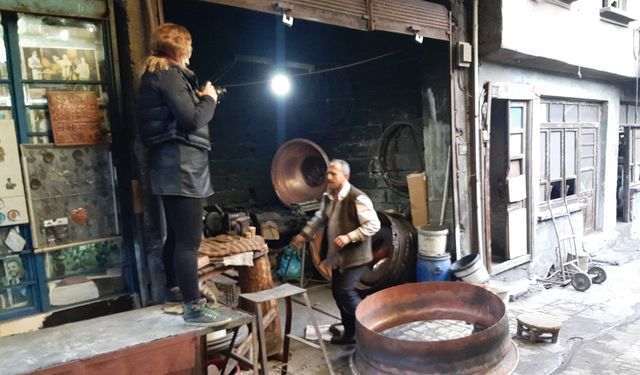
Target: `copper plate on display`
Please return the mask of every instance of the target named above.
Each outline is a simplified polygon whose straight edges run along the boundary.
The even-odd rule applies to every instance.
[[[51,123],[55,145],[81,145],[98,144],[104,142],[104,135],[101,128],[101,115],[96,94],[90,91],[49,91],[47,94]]]
[[[80,208],[76,208],[72,210],[71,218],[74,223],[79,225],[83,225],[87,223],[88,221],[88,213],[86,209],[81,207]]]

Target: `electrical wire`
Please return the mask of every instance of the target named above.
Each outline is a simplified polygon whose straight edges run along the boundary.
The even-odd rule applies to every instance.
[[[425,170],[424,160],[421,156],[421,149],[417,142],[417,135],[414,126],[409,123],[403,122],[399,122],[391,125],[384,130],[380,138],[378,152],[378,158],[383,179],[384,179],[388,186],[394,189],[401,194],[406,194],[406,190],[408,185],[406,179],[406,174],[401,177],[392,176],[392,172],[387,164],[388,160],[389,147],[395,136],[405,129],[408,129],[410,132],[417,158],[419,161],[423,171]]]
[[[387,53],[363,60],[348,64],[330,68],[328,68],[311,72],[300,73],[291,75],[292,78],[296,77],[307,76],[325,73],[349,68],[367,63],[387,57],[404,51],[410,47],[406,47],[392,51]],[[272,80],[268,80],[252,81],[250,82],[238,83],[223,85],[222,86],[226,88],[233,88],[250,86],[268,83]]]

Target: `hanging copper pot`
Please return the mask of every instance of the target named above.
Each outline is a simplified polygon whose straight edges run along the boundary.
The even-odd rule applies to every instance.
[[[301,138],[297,138],[284,143],[277,151],[272,161],[271,172],[272,183],[275,191],[281,201],[287,206],[321,198],[322,194],[326,188],[325,174],[329,164],[329,159],[320,146],[309,140]]]

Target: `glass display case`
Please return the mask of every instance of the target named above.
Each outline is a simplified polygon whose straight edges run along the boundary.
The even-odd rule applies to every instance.
[[[27,138],[29,143],[39,144],[48,143],[52,140],[50,118],[48,111],[47,95],[48,91],[91,91],[96,93],[100,107],[104,112],[108,102],[107,88],[105,84],[106,71],[104,38],[101,24],[96,22],[57,17],[18,14],[17,29],[20,59],[20,69],[24,102],[28,114],[27,119],[28,123]],[[0,88],[0,109],[5,101],[1,85]],[[109,120],[104,116],[103,126],[108,133]]]
[[[19,255],[0,255],[0,313],[26,307],[33,306],[33,290],[34,284],[32,276],[28,274],[24,259]]]
[[[125,292],[128,288],[123,267],[125,263],[122,246],[122,241],[118,237],[110,240],[82,244],[45,253],[45,268],[50,306],[63,306],[82,302]]]
[[[50,145],[22,145],[23,167],[24,173],[28,178],[27,194],[30,212],[33,244],[34,249],[38,249],[119,235],[114,184],[110,154],[105,145],[62,147],[54,147]]]
[[[105,21],[10,12],[2,10],[0,14],[0,130],[15,129],[13,136],[19,144],[18,160],[8,159],[11,153],[0,145],[0,154],[20,171],[8,181],[1,168],[2,186],[15,190],[13,181],[23,181],[27,199],[29,223],[0,227],[0,321],[51,309],[63,309],[76,304],[124,294],[131,291],[131,266],[120,231],[114,171],[109,144],[62,147],[53,144],[52,118],[49,108],[48,95],[53,91],[92,92],[97,96],[98,122],[110,140],[109,96],[111,71],[108,50],[108,37],[104,31]],[[19,232],[27,242],[25,248],[16,252],[3,243],[10,229]],[[11,202],[4,198],[4,206]]]
[[[46,81],[100,81],[101,77],[105,75],[104,69],[105,63],[105,49],[103,43],[102,27],[100,23],[90,21],[49,16],[19,14],[17,25],[18,29],[19,47],[21,62],[21,75],[23,80]]]

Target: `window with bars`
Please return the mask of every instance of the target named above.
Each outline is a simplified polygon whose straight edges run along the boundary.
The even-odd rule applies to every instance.
[[[577,201],[579,196],[595,196],[594,191],[597,184],[597,163],[599,115],[599,108],[598,104],[550,101],[542,102],[545,113],[545,121],[541,124],[540,133],[540,186],[539,197],[541,202],[561,200],[566,197],[568,201]]]

